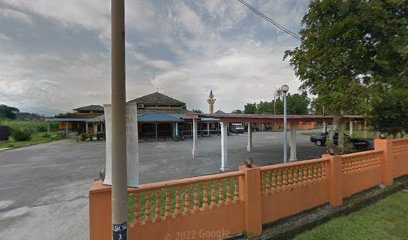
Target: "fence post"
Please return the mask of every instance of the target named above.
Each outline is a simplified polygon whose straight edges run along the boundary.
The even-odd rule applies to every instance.
[[[374,140],[375,150],[382,150],[384,153],[381,163],[382,179],[382,183],[385,185],[391,185],[393,182],[393,166],[392,145],[392,140],[382,139],[376,139]]]
[[[240,178],[240,192],[241,198],[244,202],[244,210],[245,230],[248,236],[257,236],[262,234],[262,214],[261,191],[261,179],[260,168],[255,166],[251,168],[247,168],[246,166],[240,166],[239,169],[244,172],[244,176]]]
[[[111,221],[111,188],[102,185],[102,181],[97,180],[93,183],[89,192],[89,212],[90,240],[112,240]]]
[[[342,163],[342,157],[339,155],[323,155],[323,157],[327,157],[330,159],[329,163],[328,176],[327,174],[328,179],[329,195],[329,202],[332,207],[336,207],[342,205],[343,201],[343,184]]]

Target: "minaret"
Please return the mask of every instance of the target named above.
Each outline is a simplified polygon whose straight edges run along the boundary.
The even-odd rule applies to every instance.
[[[209,97],[207,101],[209,105],[209,114],[214,114],[214,104],[216,100],[215,98],[214,100],[214,96],[212,91],[211,89]]]

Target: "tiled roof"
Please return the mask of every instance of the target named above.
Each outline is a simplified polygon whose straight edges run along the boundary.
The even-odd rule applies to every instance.
[[[102,106],[98,105],[89,105],[87,106],[82,107],[78,108],[72,110],[77,111],[88,111],[103,112],[104,110],[104,108]]]
[[[138,118],[138,122],[184,122],[184,120],[179,117],[170,114],[158,113],[149,113],[147,114],[139,115]]]
[[[180,106],[184,106],[186,105],[185,103],[170,97],[158,92],[154,92],[156,93],[149,94],[133,100],[129,101],[130,102],[135,102],[139,104],[150,104],[155,105],[153,104],[162,105]]]

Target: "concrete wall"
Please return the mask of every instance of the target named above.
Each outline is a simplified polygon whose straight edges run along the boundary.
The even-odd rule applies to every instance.
[[[130,209],[129,218],[128,239],[217,239],[243,232],[251,236],[256,236],[262,234],[262,224],[275,221],[327,203],[334,207],[342,204],[344,198],[361,191],[371,188],[380,184],[391,185],[394,178],[408,174],[408,139],[389,140],[375,139],[375,150],[345,155],[324,155],[319,159],[261,167],[246,168],[242,165],[238,171],[213,175],[147,184],[142,185],[136,189],[129,189]],[[102,181],[95,181],[90,190],[90,240],[111,240],[111,188],[102,185]]]

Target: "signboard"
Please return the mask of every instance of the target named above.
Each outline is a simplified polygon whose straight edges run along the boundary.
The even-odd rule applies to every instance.
[[[126,135],[127,167],[127,183],[128,187],[138,187],[139,183],[139,162],[138,139],[137,109],[137,103],[128,103],[126,106]],[[112,116],[111,105],[104,105],[105,113],[105,123],[106,145],[106,158],[105,175],[105,179],[103,183],[106,185],[112,185],[112,120]]]

